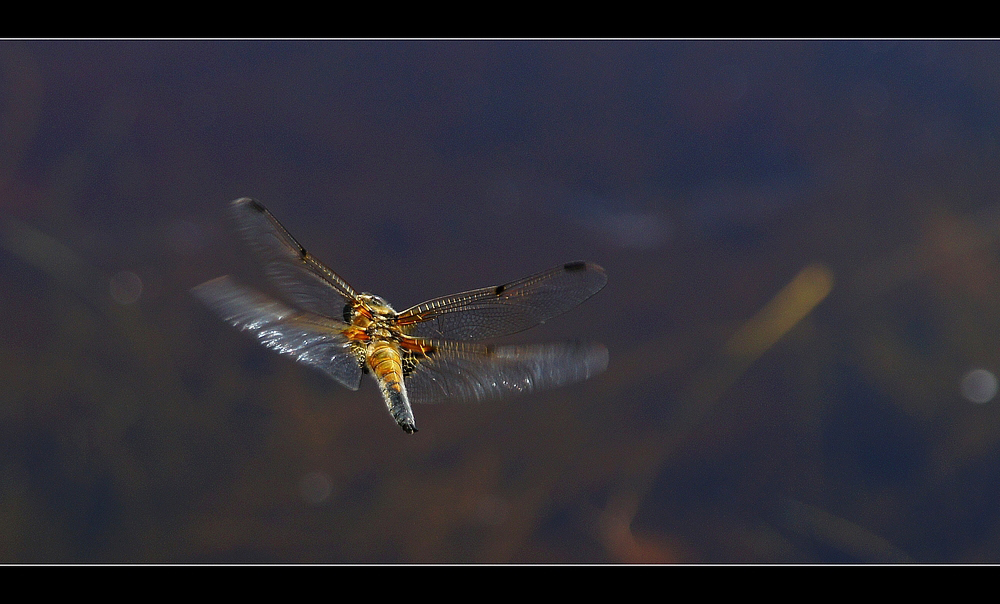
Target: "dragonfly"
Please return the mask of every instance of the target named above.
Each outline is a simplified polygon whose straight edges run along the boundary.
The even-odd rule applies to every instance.
[[[349,389],[357,390],[365,373],[374,377],[390,415],[408,435],[417,431],[411,404],[445,401],[481,401],[555,387],[585,380],[606,370],[609,354],[602,344],[577,342],[525,345],[492,344],[479,342],[523,331],[574,308],[603,288],[608,278],[600,266],[587,262],[572,262],[508,283],[436,298],[397,313],[385,299],[371,293],[360,293],[300,245],[263,204],[248,197],[231,202],[231,212],[243,237],[262,262],[265,274],[291,305],[240,284],[227,275],[205,282],[191,292],[230,325],[254,335],[262,345],[322,372]]]

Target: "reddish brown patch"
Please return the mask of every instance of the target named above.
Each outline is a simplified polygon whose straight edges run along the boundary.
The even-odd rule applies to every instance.
[[[370,339],[369,335],[362,329],[358,327],[352,326],[343,331],[344,336],[351,341],[356,341],[365,342]]]
[[[400,347],[408,351],[426,355],[434,351],[434,346],[429,344],[424,344],[413,338],[403,337],[400,341]]]
[[[400,326],[405,326],[414,324],[422,322],[427,320],[430,316],[429,314],[420,313],[404,317],[397,318],[396,324]]]

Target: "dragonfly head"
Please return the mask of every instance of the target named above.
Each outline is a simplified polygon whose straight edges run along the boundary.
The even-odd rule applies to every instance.
[[[358,299],[363,302],[372,313],[381,316],[394,316],[397,314],[390,304],[382,298],[376,295],[367,293],[358,294]]]

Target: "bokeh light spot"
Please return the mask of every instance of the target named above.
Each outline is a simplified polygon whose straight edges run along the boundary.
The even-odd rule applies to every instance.
[[[974,403],[981,404],[988,402],[994,398],[997,393],[998,387],[998,378],[991,372],[984,369],[975,369],[966,373],[961,380],[960,386],[963,397]]]
[[[307,503],[313,505],[318,505],[327,499],[332,493],[332,483],[329,477],[326,473],[320,471],[316,471],[306,474],[301,480],[299,486],[302,499]]]
[[[140,298],[143,288],[143,284],[141,279],[136,273],[129,271],[120,271],[111,277],[110,282],[110,295],[118,304],[127,305],[135,303]]]

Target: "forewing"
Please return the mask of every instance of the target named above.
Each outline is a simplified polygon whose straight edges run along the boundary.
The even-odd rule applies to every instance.
[[[232,213],[244,238],[257,253],[264,265],[264,271],[272,281],[290,300],[303,309],[324,316],[338,319],[343,317],[345,305],[353,301],[357,294],[344,280],[306,251],[262,204],[250,198],[243,198],[232,202]]]
[[[471,340],[492,338],[519,332],[544,322],[573,308],[602,289],[608,279],[604,271],[599,265],[583,262],[576,262],[559,266],[544,272],[500,286],[489,287],[431,300],[410,308],[399,315],[397,321],[405,333],[414,337]]]
[[[590,343],[564,343],[558,344],[489,346],[472,343],[415,339],[416,346],[424,352],[411,352],[404,347],[404,379],[410,401],[426,403],[444,401],[480,401],[555,387],[584,380],[603,372],[608,365],[608,351],[603,345]]]
[[[291,309],[264,295],[236,283],[226,276],[222,276],[195,287],[192,293],[229,323],[242,330],[251,332],[264,345],[278,352],[292,357],[299,362],[318,369],[352,390],[358,390],[363,372],[342,331],[349,326],[338,321]]]

